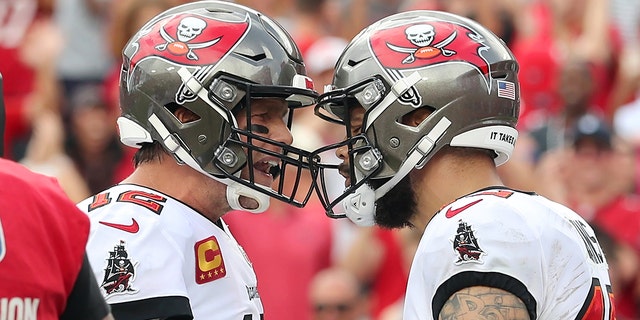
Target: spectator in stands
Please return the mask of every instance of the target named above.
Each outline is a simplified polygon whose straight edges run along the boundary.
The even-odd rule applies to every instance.
[[[570,141],[572,132],[571,128],[575,126],[578,119],[586,114],[599,111],[591,104],[594,91],[594,81],[592,71],[588,62],[583,60],[570,60],[568,63],[563,65],[560,70],[557,87],[555,91],[562,101],[562,107],[556,115],[547,114],[543,121],[539,121],[536,125],[532,125],[528,133],[535,140],[535,145],[533,157],[534,161],[538,160],[544,152],[567,145]]]
[[[368,305],[368,299],[361,289],[361,285],[353,275],[346,270],[338,268],[330,268],[318,272],[314,277],[309,290],[309,297],[313,314],[312,320],[363,320],[370,319],[367,307]]]
[[[529,27],[521,29],[512,47],[513,52],[520,63],[521,96],[524,108],[521,112],[519,126],[526,129],[531,121],[535,121],[539,114],[555,116],[561,109],[563,103],[555,93],[560,68],[575,59],[576,57],[589,63],[593,72],[594,90],[590,104],[603,113],[607,110],[607,102],[614,86],[615,72],[622,46],[622,42],[615,25],[611,22],[608,7],[608,0],[543,0],[529,2],[526,11],[533,24]]]
[[[6,109],[6,128],[4,140],[4,153],[6,157],[17,161],[23,157],[30,133],[33,115],[45,110],[55,110],[59,109],[54,62],[62,45],[61,37],[54,27],[51,19],[51,15],[54,9],[54,1],[49,0],[2,1],[2,17],[0,25],[0,71],[4,78],[4,90]]]
[[[307,293],[313,277],[320,271],[332,265],[334,231],[332,221],[323,216],[322,208],[316,199],[312,199],[304,208],[299,208],[277,201],[272,201],[268,211],[258,215],[242,211],[236,211],[225,215],[225,222],[229,225],[229,229],[250,258],[259,282],[260,295],[264,308],[265,318],[283,320],[310,320],[312,315],[311,310],[308,306]],[[296,177],[293,173],[285,173],[284,177]],[[307,185],[312,181],[308,179],[300,183]]]
[[[33,119],[32,130],[24,157],[20,159],[21,163],[33,171],[42,174],[56,178],[68,197],[74,202],[78,202],[87,197],[91,194],[84,178],[78,170],[74,162],[65,151],[64,145],[65,137],[64,127],[61,115],[57,111],[47,110],[34,115]]]
[[[69,98],[71,111],[69,122],[69,136],[67,140],[67,152],[71,157],[87,185],[91,194],[95,194],[112,186],[125,178],[134,171],[132,159],[119,142],[116,127],[113,123],[102,94],[102,86],[95,84],[86,84],[77,87],[73,95]]]
[[[71,96],[78,87],[88,84],[99,84],[103,82],[112,63],[111,57],[108,50],[108,44],[105,40],[109,9],[114,0],[66,0],[64,1],[57,1],[53,16],[56,24],[60,30],[64,40],[63,50],[56,63],[57,75],[61,85],[63,95],[62,116],[67,119],[71,111],[67,97]]]
[[[401,231],[374,226],[366,228],[358,228],[355,238],[349,245],[347,250],[337,264],[356,276],[359,282],[364,285],[370,298],[371,313],[374,318],[378,318],[384,310],[401,301],[405,294],[410,264],[406,264],[406,259]],[[409,259],[413,258],[412,254]]]

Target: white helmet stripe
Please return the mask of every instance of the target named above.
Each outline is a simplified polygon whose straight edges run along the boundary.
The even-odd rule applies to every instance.
[[[452,138],[450,145],[460,147],[478,147],[493,150],[497,153],[497,157],[494,160],[497,166],[504,164],[509,158],[513,152],[518,136],[518,132],[515,128],[501,125],[497,125],[478,128],[464,132]]]

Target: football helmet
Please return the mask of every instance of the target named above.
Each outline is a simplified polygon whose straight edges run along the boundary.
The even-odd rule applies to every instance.
[[[332,83],[319,98],[315,111],[320,118],[346,126],[347,137],[345,141],[316,150],[314,155],[321,155],[340,147],[348,147],[350,172],[346,191],[334,192],[336,174],[328,173],[339,169],[338,164],[323,160],[313,165],[317,178],[316,189],[328,216],[335,218],[347,217],[359,225],[374,225],[375,201],[384,195],[414,168],[420,169],[445,145],[495,150],[495,163],[499,165],[507,161],[513,150],[517,136],[516,125],[519,113],[518,63],[503,41],[481,25],[469,19],[445,12],[419,10],[399,13],[382,19],[360,32],[349,44],[337,62]],[[417,127],[402,124],[402,117],[423,106],[433,112]],[[360,129],[354,132],[349,109],[354,106],[362,106],[365,111]]]
[[[313,83],[307,76],[300,52],[288,33],[275,21],[256,11],[240,5],[221,1],[199,1],[181,5],[163,12],[146,23],[129,41],[123,51],[123,61],[120,80],[120,95],[121,115],[117,121],[121,140],[126,146],[139,147],[143,143],[159,142],[177,161],[227,185],[227,200],[232,208],[258,212],[266,210],[271,197],[299,206],[304,206],[313,190],[298,190],[298,181],[303,174],[309,174],[308,152],[265,137],[251,122],[251,102],[263,98],[278,98],[287,103],[288,111],[284,120],[289,130],[295,109],[314,104],[318,95],[313,89]],[[199,117],[196,121],[181,123],[172,112],[179,106],[185,107]],[[272,175],[274,182],[270,187],[256,183],[254,169]],[[239,205],[239,196],[251,197],[258,202],[258,208],[251,210]],[[284,172],[288,167],[287,174],[297,174],[296,183],[284,183]],[[246,113],[247,123],[237,123],[239,113]],[[249,177],[240,178],[241,170],[249,165]],[[271,159],[259,164],[257,159]]]

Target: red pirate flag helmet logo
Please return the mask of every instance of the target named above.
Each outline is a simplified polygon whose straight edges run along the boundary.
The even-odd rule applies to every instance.
[[[465,26],[449,22],[433,20],[381,30],[372,34],[370,38],[370,46],[375,56],[383,67],[389,69],[415,69],[450,62],[465,62],[470,64],[482,74],[487,75],[489,71],[489,62],[482,56],[482,52],[490,49],[485,45],[483,37],[477,32]]]
[[[133,39],[129,47],[136,51],[131,55],[129,70],[133,70],[138,63],[147,57],[158,57],[178,64],[190,66],[212,65],[219,61],[242,39],[249,27],[249,20],[248,16],[244,21],[235,22],[219,20],[195,14],[182,13],[170,16],[147,25],[146,31],[139,33],[139,38]]]

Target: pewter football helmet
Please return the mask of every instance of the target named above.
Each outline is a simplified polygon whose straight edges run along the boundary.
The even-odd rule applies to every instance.
[[[254,212],[265,211],[271,197],[299,206],[304,206],[313,190],[298,190],[298,180],[302,174],[309,174],[307,153],[281,142],[265,138],[260,132],[252,131],[250,102],[254,99],[267,98],[280,98],[287,102],[289,110],[286,122],[288,129],[295,109],[312,105],[317,97],[311,79],[307,77],[300,52],[287,32],[272,19],[244,6],[222,1],[198,1],[173,8],[155,17],[130,39],[123,52],[120,91],[121,116],[118,120],[121,142],[132,147],[138,147],[142,144],[157,141],[180,162],[227,185],[227,200],[233,209],[249,210],[239,205],[239,196],[254,198],[260,204]],[[245,166],[272,175],[276,181],[270,187],[255,183],[254,170],[250,170],[249,178],[240,178],[240,171]],[[173,112],[179,105],[196,114],[199,119],[188,123],[179,122]],[[294,167],[286,173],[298,175],[292,187],[284,182],[284,169]],[[258,158],[280,159],[275,163],[254,163]],[[237,114],[247,113],[247,123],[237,123]],[[278,152],[254,146],[254,142],[269,145]]]
[[[513,150],[517,137],[516,124],[519,112],[518,63],[503,41],[481,25],[469,19],[445,12],[429,11],[409,11],[389,16],[366,28],[353,39],[337,62],[332,86],[320,97],[315,113],[323,119],[346,126],[347,139],[340,143],[316,150],[316,154],[324,156],[323,161],[314,165],[317,175],[317,191],[328,215],[335,218],[348,217],[359,225],[373,225],[375,201],[384,195],[414,168],[421,168],[445,145],[495,150],[495,161],[498,166],[507,161]],[[338,170],[338,164],[326,160],[328,151],[348,145],[350,169],[349,182],[344,191],[335,193],[335,175],[328,172]],[[402,117],[419,108],[429,108],[432,112],[418,127],[402,124]],[[361,105],[366,111],[360,132],[352,133],[349,108]],[[377,180],[377,189],[367,182]]]

